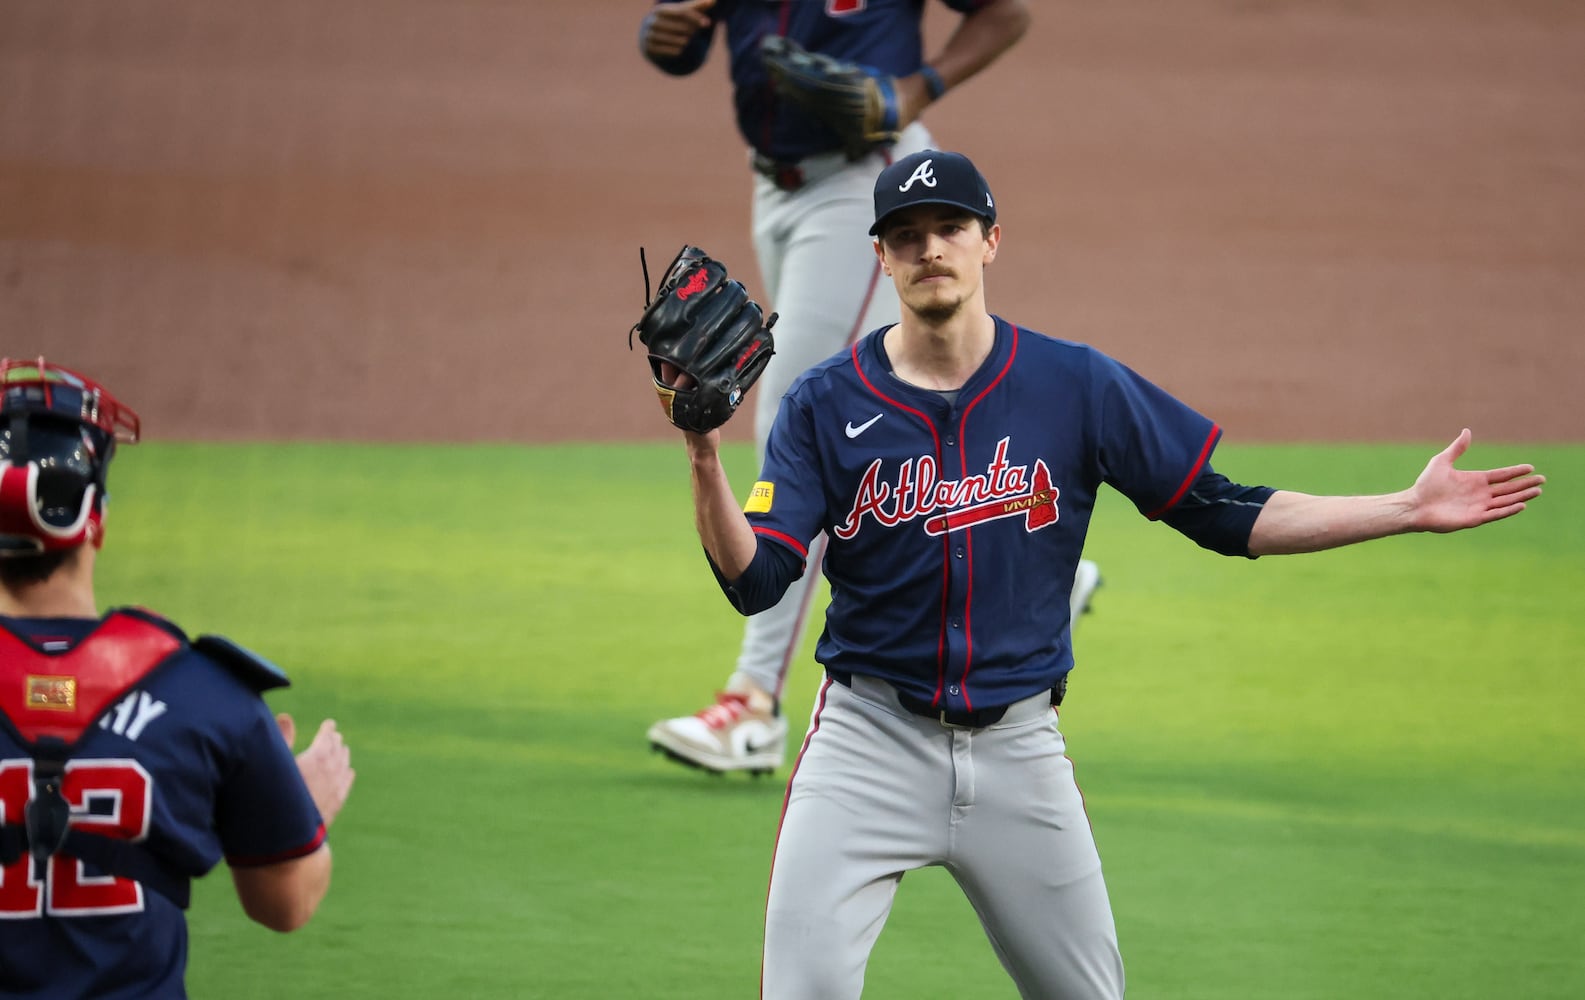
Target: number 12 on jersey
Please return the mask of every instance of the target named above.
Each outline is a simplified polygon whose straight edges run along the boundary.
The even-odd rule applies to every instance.
[[[139,912],[144,908],[143,887],[133,879],[88,874],[82,861],[60,852],[43,864],[43,879],[38,878],[32,857],[27,853],[0,870],[0,920],[34,918],[45,914],[64,917]],[[152,778],[137,761],[122,759],[68,760],[62,782],[62,794],[72,811],[70,828],[115,839],[141,841],[147,837],[152,809]],[[34,788],[31,758],[0,760],[0,825],[21,825]]]

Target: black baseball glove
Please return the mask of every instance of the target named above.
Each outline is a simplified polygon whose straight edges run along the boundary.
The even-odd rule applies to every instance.
[[[848,156],[856,159],[878,146],[898,140],[899,105],[895,78],[869,66],[809,52],[787,37],[771,34],[762,39],[760,49],[764,64],[778,94],[797,103],[838,135]]]
[[[635,331],[648,352],[654,385],[667,419],[683,430],[703,433],[725,424],[775,352],[771,328],[777,317],[774,313],[764,320],[760,306],[750,299],[742,283],[728,278],[725,267],[697,247],[684,246],[666,271],[655,296],[629,334],[629,347]],[[645,266],[646,298],[648,294],[648,272]]]

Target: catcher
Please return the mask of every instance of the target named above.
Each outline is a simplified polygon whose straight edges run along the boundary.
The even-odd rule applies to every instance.
[[[277,932],[295,931],[313,917],[328,889],[333,865],[326,830],[341,810],[355,777],[348,749],[333,720],[324,720],[307,749],[293,761],[294,722],[289,715],[272,716],[262,694],[289,683],[275,665],[214,635],[190,639],[178,626],[142,608],[99,609],[94,581],[104,539],[108,470],[118,446],[140,440],[140,418],[91,378],[41,359],[0,359],[0,928],[0,997],[184,997],[191,884],[224,858],[244,914]]]

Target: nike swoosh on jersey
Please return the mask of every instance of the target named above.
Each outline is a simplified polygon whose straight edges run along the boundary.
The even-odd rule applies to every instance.
[[[846,424],[845,431],[847,437],[851,439],[856,438],[883,417],[885,413],[877,413],[874,417],[859,425],[855,426],[851,421]]]

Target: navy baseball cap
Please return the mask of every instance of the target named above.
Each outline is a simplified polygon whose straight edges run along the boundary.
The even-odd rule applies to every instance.
[[[985,179],[967,157],[958,153],[927,149],[900,159],[883,170],[877,179],[874,189],[875,222],[869,229],[870,236],[878,235],[886,217],[895,211],[916,205],[941,204],[961,208],[994,223],[996,216],[995,204]]]

